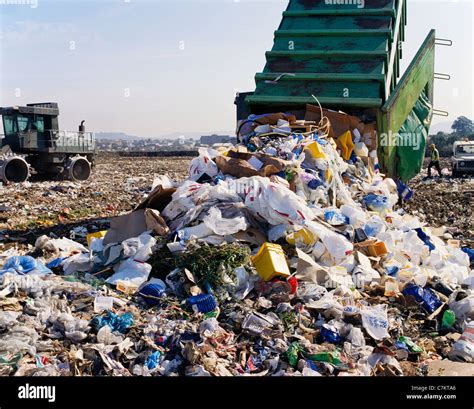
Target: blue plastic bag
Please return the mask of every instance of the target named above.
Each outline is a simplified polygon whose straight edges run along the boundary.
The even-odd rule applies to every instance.
[[[371,193],[364,197],[363,200],[366,207],[370,210],[376,211],[378,212],[382,212],[386,210],[389,210],[391,206],[390,205],[388,198],[386,196],[373,194]]]
[[[46,267],[43,263],[37,260],[30,256],[13,256],[8,259],[0,271],[0,275],[7,273],[12,273],[22,275],[34,273],[35,274],[49,274],[53,272]]]
[[[159,363],[161,356],[161,352],[159,351],[155,351],[148,357],[146,363],[145,363],[148,369],[152,369],[156,368],[159,364]]]
[[[331,329],[324,325],[321,328],[320,336],[321,342],[327,342],[335,344],[341,343],[343,339],[339,333]]]
[[[469,247],[466,247],[462,248],[462,251],[468,254],[471,263],[473,263],[474,261],[474,249],[468,248]]]
[[[396,266],[387,266],[389,267],[385,267],[386,274],[392,277],[395,277],[398,273],[400,270],[400,268]]]
[[[46,266],[48,268],[54,268],[59,267],[63,260],[67,259],[65,257],[63,258],[56,258],[49,262]]]
[[[421,229],[423,228],[416,228],[415,230],[417,233],[418,238],[424,242],[426,246],[428,246],[430,250],[431,251],[435,249],[435,247],[431,242],[429,236]]]
[[[413,196],[413,191],[405,184],[400,180],[399,180],[395,183],[397,183],[397,191],[404,201],[406,201],[410,200]]]
[[[132,314],[128,312],[121,315],[120,316],[108,310],[105,316],[98,315],[91,320],[91,324],[97,331],[104,326],[107,325],[111,327],[112,331],[118,331],[124,333],[132,326],[134,322]]]
[[[325,221],[331,225],[335,226],[339,226],[345,224],[349,224],[349,218],[341,213],[339,210],[326,210],[324,214]]]
[[[316,178],[311,179],[308,183],[308,188],[312,189],[313,190],[317,189],[318,187],[323,186],[325,185],[323,181],[321,179],[314,177]]]
[[[402,292],[403,295],[408,296],[413,296],[418,303],[421,303],[423,308],[430,314],[439,308],[443,304],[431,288],[422,288],[414,284],[409,284]]]

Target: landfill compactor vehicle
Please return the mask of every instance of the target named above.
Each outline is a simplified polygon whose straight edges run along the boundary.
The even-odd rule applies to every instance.
[[[85,131],[84,121],[82,121],[77,132],[60,130],[58,121],[59,111],[57,103],[35,103],[24,106],[0,107],[0,114],[2,118],[4,134],[0,136],[0,181],[7,183],[20,183],[26,181],[31,174],[39,174],[48,178],[61,177],[76,181],[83,181],[88,179],[95,164],[96,148],[95,134]]]

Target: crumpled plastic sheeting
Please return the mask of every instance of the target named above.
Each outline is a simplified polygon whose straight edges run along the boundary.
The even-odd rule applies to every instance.
[[[21,313],[20,312],[10,311],[0,311],[0,328],[4,327],[8,327],[11,324],[15,322]]]
[[[49,332],[51,337],[56,338],[63,338],[64,336],[74,342],[79,342],[83,340],[87,337],[87,333],[90,329],[88,320],[80,319],[66,312],[60,313],[54,312],[48,319],[46,323],[50,325]]]
[[[0,335],[0,350],[2,354],[7,353],[13,354],[22,353],[28,353],[31,355],[36,355],[36,343],[39,338],[38,333],[31,327],[21,325],[17,325],[10,328],[7,332]]]
[[[38,249],[47,251],[62,257],[68,256],[74,252],[88,252],[88,249],[79,243],[70,239],[66,238],[53,239],[46,236],[47,235],[41,235],[36,241],[34,246]]]
[[[28,274],[49,274],[53,272],[45,266],[41,261],[37,260],[30,256],[14,256],[9,258],[0,270],[0,275],[7,273],[13,273],[21,275]]]
[[[37,275],[29,275],[19,276],[15,274],[7,273],[0,277],[2,291],[0,293],[6,295],[11,292],[15,292],[15,294],[19,290],[25,291],[26,293],[35,297],[41,296],[47,294],[51,289],[50,285],[43,280],[41,276]]]
[[[223,217],[221,212],[218,208],[214,207],[209,210],[209,212],[203,219],[204,224],[215,234],[224,236],[226,235],[230,235],[242,230],[246,230],[247,226],[246,221],[244,217],[239,217],[228,219]]]

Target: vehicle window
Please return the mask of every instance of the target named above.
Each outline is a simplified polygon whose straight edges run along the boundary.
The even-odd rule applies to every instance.
[[[465,145],[463,146],[459,146],[457,149],[457,153],[462,154],[474,154],[474,145]]]
[[[9,135],[13,134],[17,132],[17,124],[14,116],[3,116],[3,120],[4,128],[5,135]]]
[[[23,132],[27,131],[29,118],[25,116],[18,116],[17,122],[18,120],[18,126],[19,132]]]
[[[37,116],[35,121],[36,129],[39,132],[44,132],[44,117],[40,116]]]

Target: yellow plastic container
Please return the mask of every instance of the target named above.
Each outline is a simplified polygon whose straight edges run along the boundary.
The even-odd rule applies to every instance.
[[[352,135],[351,131],[347,131],[338,137],[337,141],[337,145],[341,150],[341,156],[342,156],[344,160],[349,160],[353,151],[355,146],[352,140]]]
[[[269,243],[264,243],[261,247],[256,255],[251,258],[252,262],[256,269],[259,275],[264,281],[268,281],[278,276],[286,278],[290,276],[290,273],[285,254],[281,246],[277,244]]]
[[[304,244],[309,245],[315,242],[316,241],[316,237],[315,236],[311,231],[306,228],[303,228],[299,230],[291,233],[286,236],[286,241],[291,245],[296,245],[297,242],[304,242]]]
[[[138,285],[125,281],[121,280],[117,280],[116,285],[116,289],[121,292],[127,295],[135,294],[138,289]]]
[[[91,233],[86,236],[87,241],[89,248],[93,237],[99,239],[105,237],[107,231],[98,231],[100,232]]]
[[[315,141],[313,142],[312,142],[306,146],[306,149],[309,150],[314,159],[327,159],[327,157],[320,144]]]

